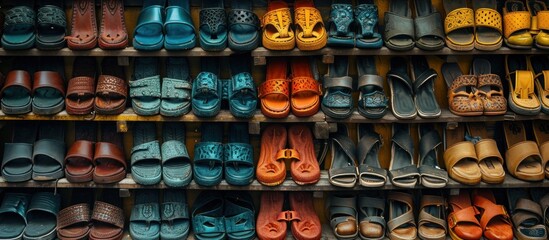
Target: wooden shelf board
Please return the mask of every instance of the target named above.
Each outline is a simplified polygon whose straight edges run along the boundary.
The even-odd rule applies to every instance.
[[[72,50],[68,48],[64,48],[59,50],[39,50],[35,48],[26,50],[0,50],[0,56],[61,56],[65,57],[76,56],[84,56],[105,57],[109,56],[118,57],[174,57],[178,56],[193,57],[214,57],[229,56],[235,53],[237,53],[227,48],[221,51],[214,52],[204,51],[201,47],[196,47],[192,49],[180,51],[168,51],[164,49],[157,51],[141,51],[137,50],[132,47],[126,47],[128,48],[117,50],[104,50],[99,48],[95,48],[90,50]]]

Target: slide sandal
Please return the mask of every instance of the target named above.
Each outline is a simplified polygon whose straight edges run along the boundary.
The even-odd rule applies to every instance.
[[[448,89],[448,99],[450,112],[459,116],[479,116],[483,114],[484,106],[481,98],[476,95],[477,79],[476,75],[463,75],[462,71],[457,63],[443,63],[441,70]]]
[[[316,63],[314,60],[307,57],[298,57],[292,58],[291,67],[292,76],[291,85],[291,108],[294,115],[298,117],[308,117],[317,113],[321,104],[320,96],[322,95],[321,84],[317,81],[318,77],[318,71]]]
[[[263,31],[262,36],[262,44],[266,49],[275,50],[290,50],[295,48],[295,35],[292,26],[293,19],[290,10],[286,1],[280,0],[272,0],[267,2],[267,12],[263,15],[262,20]]]
[[[314,184],[320,180],[320,167],[315,152],[315,148],[313,140],[313,135],[307,124],[292,124],[288,130],[288,141],[290,148],[295,150],[298,154],[296,157],[292,158],[291,165],[291,175],[293,180],[299,185]]]
[[[280,213],[287,213],[287,211],[283,211],[285,198],[284,192],[280,191],[266,191],[261,193],[260,202],[260,209],[257,218],[256,227],[257,235],[259,239],[285,239],[287,235],[287,231],[288,225],[286,221],[280,221],[279,218]]]
[[[128,93],[128,85],[126,82],[125,68],[118,65],[116,57],[105,57],[102,61],[102,73],[98,78],[94,108],[97,114],[114,115],[120,114],[126,110],[126,104]]]
[[[160,239],[161,219],[159,199],[159,192],[155,190],[140,190],[135,192],[135,201],[131,213],[129,227],[130,237],[135,240],[141,240]]]
[[[541,112],[549,114],[549,59],[545,56],[529,56],[529,62],[530,64],[529,69],[533,71],[534,76],[535,80],[535,93],[538,97],[541,104]]]
[[[162,177],[163,181],[167,186],[174,187],[180,187],[187,186],[192,179],[192,168],[190,159],[185,142],[185,124],[177,122],[165,122],[162,127],[162,132],[163,142],[161,146],[162,158]]]
[[[352,0],[332,0],[331,6],[330,17],[329,17],[326,29],[327,29],[328,33],[327,45],[333,47],[346,47],[351,48],[355,46],[355,35],[353,27],[354,22]]]
[[[332,185],[340,187],[350,188],[354,187],[358,179],[356,161],[356,147],[350,138],[348,128],[343,124],[338,124],[336,133],[331,136],[331,149],[332,155],[331,164],[328,171],[329,181]]]
[[[328,36],[327,32],[324,26],[323,19],[319,10],[315,7],[314,0],[296,0],[294,3],[294,11],[295,27],[296,43],[298,48],[303,51],[309,51],[318,50],[322,48],[326,45]]]
[[[467,138],[474,143],[476,152],[478,159],[478,165],[480,169],[482,177],[482,181],[491,184],[499,184],[504,182],[505,176],[505,171],[503,167],[504,161],[498,149],[497,142],[493,139],[489,138],[486,128],[486,125],[482,123],[467,123]]]
[[[91,226],[91,211],[90,206],[87,202],[93,198],[93,191],[87,192],[79,192],[79,194],[72,199],[79,197],[86,197],[86,200],[79,202],[75,202],[72,200],[70,205],[60,210],[58,214],[57,221],[57,238],[63,240],[70,240],[85,239],[89,237]]]
[[[328,219],[330,222],[330,226],[334,234],[337,239],[346,240],[356,239],[358,235],[358,226],[357,221],[358,213],[356,208],[357,202],[357,198],[355,195],[337,194],[333,194],[326,200],[326,209],[329,215]]]
[[[65,104],[65,83],[64,79],[65,69],[63,58],[59,57],[46,57],[41,59],[41,63],[38,71],[34,73],[33,80],[33,90],[32,113],[39,115],[53,115],[63,111]]]
[[[287,59],[283,58],[278,58],[269,58],[266,70],[266,80],[258,87],[258,97],[260,100],[262,114],[270,118],[284,118],[288,116],[290,112],[290,82],[288,79],[288,68]]]
[[[474,49],[475,45],[475,40],[474,31],[475,25],[473,9],[467,7],[467,1],[463,0],[443,0],[443,4],[446,14],[444,22],[444,29],[446,36],[446,45],[451,49],[457,51],[470,51]]]
[[[328,116],[333,118],[342,119],[348,118],[353,112],[353,101],[352,97],[353,85],[353,79],[348,75],[349,63],[348,56],[336,56],[333,64],[330,63],[327,74],[323,78],[324,95],[321,107],[322,111]]]
[[[164,48],[169,51],[174,50],[184,50],[194,48],[196,45],[196,38],[195,29],[191,15],[190,4],[190,0],[168,0],[168,6],[166,9],[166,16],[164,24],[164,31],[165,35]]]
[[[33,161],[33,157],[32,153],[33,149],[33,145],[36,139],[38,127],[34,123],[16,122],[12,129],[11,142],[4,143],[4,151],[2,161],[2,177],[7,182],[22,182],[30,180],[32,177]]]
[[[218,77],[220,73],[220,64],[218,59],[214,58],[201,58],[201,72],[198,74],[193,82],[192,89],[192,112],[198,117],[213,117],[217,115],[221,108],[223,93],[221,80]]]
[[[193,232],[196,239],[201,240],[220,240],[225,239],[227,234],[225,229],[224,208],[225,202],[222,195],[219,191],[203,191],[197,197],[192,209],[192,216],[191,214]]]
[[[535,92],[533,71],[528,69],[528,61],[527,57],[523,55],[511,56],[505,55],[506,75],[509,85],[509,95],[508,100],[511,110],[518,114],[525,115],[538,115],[541,110],[541,103]]]
[[[524,49],[530,49],[534,41],[530,32],[531,22],[531,15],[522,1],[512,0],[506,0],[503,9],[504,39],[506,45],[511,48]]]
[[[69,80],[67,90],[65,102],[66,104],[66,113],[73,115],[86,115],[92,113],[94,106],[96,85],[97,67],[96,58],[92,57],[76,57],[73,63],[73,67],[72,78]]]
[[[471,185],[475,185],[480,183],[482,178],[482,173],[478,163],[479,162],[474,144],[470,141],[465,141],[465,127],[460,123],[455,129],[444,129],[444,143],[445,149],[443,157],[448,175],[454,180],[462,184]]]
[[[97,138],[96,134],[97,128],[95,122],[74,122],[74,128],[75,140],[69,149],[65,157],[64,163],[65,165],[65,176],[69,182],[87,182],[92,181],[94,169],[93,161],[94,153],[94,146]]]
[[[64,4],[64,2],[55,0],[40,0],[37,17],[36,32],[36,48],[43,50],[58,50],[65,47],[67,22]]]
[[[534,36],[535,43],[537,48],[548,50],[549,48],[549,11],[545,2],[536,0],[529,0],[527,6],[527,8],[530,12],[532,16],[532,20],[530,29],[530,33]]]
[[[72,12],[71,29],[70,31],[71,35],[66,37],[67,41],[67,45],[69,49],[76,50],[90,50],[96,47],[98,38],[98,33],[96,15],[96,9],[95,0],[73,0]]]
[[[5,12],[5,21],[3,25],[3,34],[1,40],[2,48],[6,50],[21,50],[33,48],[36,40],[35,28],[36,20],[36,14],[34,8],[34,1],[20,1],[17,5]]]
[[[387,234],[390,239],[417,239],[417,230],[413,211],[414,207],[412,195],[407,193],[394,191],[388,193],[387,198],[389,209],[388,219],[387,226]]]
[[[33,180],[41,181],[48,180],[53,180],[61,178],[64,176],[64,160],[66,151],[65,140],[65,124],[60,122],[44,122],[39,126],[38,138],[33,147],[33,166],[32,170],[33,172],[32,176]]]
[[[229,26],[228,35],[228,44],[229,48],[235,51],[250,51],[258,47],[261,39],[259,34],[260,26],[260,21],[257,15],[252,11],[252,0],[237,0],[231,2],[231,10],[229,10],[228,22]]]
[[[93,162],[96,167],[95,168],[93,176],[93,181],[96,183],[115,183],[120,181],[126,177],[126,170],[127,166],[123,144],[123,138],[121,134],[117,132],[116,123],[101,123],[101,138],[95,145],[95,149]]]
[[[261,137],[260,154],[256,170],[256,179],[262,184],[268,186],[276,186],[284,182],[286,175],[286,166],[285,164],[286,156],[296,155],[294,150],[290,149],[286,149],[287,139],[287,129],[282,125],[275,124],[269,125],[263,130]]]
[[[404,188],[413,188],[420,180],[420,174],[417,167],[413,161],[414,152],[413,141],[410,134],[410,126],[406,124],[395,124],[392,125],[392,132],[393,134],[391,142],[391,159],[388,174],[389,178],[393,185]]]
[[[385,209],[385,200],[382,194],[379,193],[370,195],[370,194],[362,194],[358,195],[358,200],[357,204],[359,221],[359,237],[364,240],[380,240],[384,239],[386,231]]]
[[[161,98],[162,97],[161,90],[161,84],[159,64],[159,58],[150,57],[146,58],[136,58],[134,61],[134,71],[131,82],[129,80],[129,88],[133,111],[138,115],[149,116],[156,115],[160,112]]]
[[[434,83],[438,76],[437,72],[434,69],[430,68],[426,58],[423,56],[412,56],[410,61],[411,67],[411,77],[413,80],[414,94],[414,98],[415,106],[417,110],[417,114],[422,118],[438,118],[441,114],[441,108],[437,102],[434,90]]]
[[[211,0],[209,1],[202,1],[199,15],[200,21],[200,29],[199,33],[200,41],[200,46],[206,51],[221,51],[225,49],[227,45],[228,34],[227,31],[228,30],[227,19],[224,7],[224,0]]]
[[[414,41],[415,33],[414,22],[412,19],[412,14],[409,0],[390,0],[389,10],[384,15],[385,30],[384,37],[385,44],[389,49],[399,51],[405,51],[413,49],[415,44]]]
[[[153,185],[159,183],[162,177],[162,170],[161,166],[162,160],[161,151],[159,142],[156,138],[156,126],[154,122],[138,122],[133,125],[132,133],[133,135],[133,146],[131,152],[131,169],[132,177],[136,183],[144,185]]]
[[[291,223],[291,230],[292,234],[295,239],[321,239],[322,229],[322,225],[319,218],[317,213],[314,208],[313,200],[313,196],[312,192],[290,192],[289,195],[289,204],[290,208],[294,214],[287,214],[291,216],[291,219],[285,219]],[[300,215],[296,215],[297,212]]]
[[[213,186],[217,185],[221,182],[223,175],[223,151],[224,147],[222,143],[223,139],[224,125],[221,123],[211,123],[203,122],[200,128],[201,138],[200,142],[196,143],[194,149],[194,158],[193,162],[194,166],[193,171],[194,179],[196,183],[202,186]]]
[[[507,196],[510,212],[514,226],[513,233],[519,239],[540,240],[547,239],[547,230],[545,227],[543,220],[543,212],[539,201],[534,201],[530,198],[530,194],[528,190],[523,188],[513,188],[511,189],[507,189]]]
[[[521,122],[504,122],[503,124],[507,149],[505,156],[507,169],[512,176],[525,181],[540,181],[545,179],[545,167],[541,165],[544,163],[537,144],[535,141],[527,140],[526,130],[524,124]]]
[[[232,115],[238,118],[250,118],[255,114],[257,107],[257,94],[256,87],[251,72],[252,69],[249,56],[233,55],[230,64],[230,71],[232,76],[228,85],[228,94],[229,108]]]
[[[414,0],[415,8],[415,17],[414,21],[415,31],[416,46],[421,49],[426,50],[439,50],[443,48],[445,44],[444,39],[445,37],[441,14],[436,10],[430,0]]]
[[[448,220],[449,234],[452,239],[481,239],[483,231],[477,218],[477,210],[472,205],[470,195],[468,190],[464,189],[459,191],[459,193],[454,195],[449,195],[448,201],[449,211]]]
[[[121,239],[124,232],[125,221],[124,210],[119,206],[122,206],[121,199],[119,196],[117,189],[103,189],[103,199],[96,201],[94,205],[91,219],[92,221],[89,237],[92,240],[108,240],[113,239],[117,240]]]
[[[248,123],[234,123],[229,126],[228,142],[224,147],[224,176],[228,184],[235,185],[248,185],[253,181],[254,171],[253,147],[250,142],[248,131]]]
[[[375,132],[373,124],[358,124],[358,139],[357,150],[358,164],[359,184],[365,187],[380,187],[384,186],[387,180],[387,170],[381,167],[379,159],[379,152],[380,148],[383,143],[381,135]]]
[[[23,234],[23,239],[33,240],[52,239],[56,238],[57,220],[57,216],[61,206],[61,195],[48,192],[37,192],[32,195],[32,197],[26,213],[27,219],[27,225]]]
[[[423,194],[421,198],[420,208],[419,206],[420,212],[418,218],[418,234],[420,239],[425,240],[442,240],[447,239],[446,207],[446,200],[444,197],[436,195],[431,195]]]
[[[112,0],[108,2],[102,2],[101,6],[102,8],[102,12],[100,24],[100,35],[98,40],[100,49],[122,49],[126,47],[128,43],[128,34],[126,29],[124,13],[124,0]]]
[[[0,239],[22,239],[24,231],[26,227],[27,223],[27,218],[26,213],[28,209],[30,200],[31,200],[31,195],[20,193],[6,193],[3,197],[2,203],[0,206]]]
[[[438,153],[439,147],[442,143],[441,139],[436,129],[433,125],[426,124],[418,125],[419,135],[419,156],[418,169],[420,176],[420,181],[422,185],[428,188],[444,188],[448,182],[448,173],[438,166]]]
[[[502,46],[503,41],[502,18],[501,14],[497,10],[497,0],[478,0],[471,3],[475,12],[475,48],[479,50],[488,51],[494,51],[498,49]]]
[[[539,147],[540,153],[542,157],[542,166],[544,169],[546,179],[547,178],[549,178],[549,165],[546,163],[549,162],[549,126],[547,122],[540,120],[536,120],[532,122],[532,128],[536,142]]]
[[[498,74],[493,74],[491,70],[491,63],[486,59],[478,58],[473,59],[472,69],[471,70],[473,75],[477,76],[478,82],[476,90],[482,101],[484,110],[484,115],[504,115],[507,111],[507,101],[504,95],[502,83],[500,78]]]
[[[480,226],[482,226],[484,238],[488,240],[513,240],[513,228],[511,219],[506,208],[502,205],[497,205],[495,197],[491,190],[487,189],[480,190],[476,189],[472,192],[473,203],[478,214]]]
[[[144,0],[142,8],[139,14],[133,36],[133,47],[138,50],[151,51],[156,51],[161,49],[164,44],[164,36],[163,32],[164,24],[164,17],[165,11],[164,6],[166,0]]]
[[[380,76],[378,74],[375,60],[373,56],[361,56],[356,58],[358,77],[358,88],[359,92],[358,103],[358,112],[364,117],[372,119],[377,119],[382,117],[388,112],[388,99],[384,90],[384,79]]]
[[[395,57],[391,59],[390,68],[389,72],[387,74],[387,81],[390,88],[391,94],[390,100],[391,104],[391,109],[395,117],[399,119],[413,119],[417,117],[417,112],[413,97],[412,97],[414,90],[414,84],[408,75],[407,61],[401,57]]]
[[[179,189],[171,189],[163,191],[163,202],[160,207],[161,219],[162,220],[160,228],[160,239],[167,240],[172,240],[187,239],[190,228],[190,224],[189,207],[187,203],[186,192]]]
[[[224,195],[225,204],[224,209],[224,216],[227,239],[250,240],[255,239],[256,235],[255,218],[255,209],[253,200],[249,192],[240,191],[242,192],[229,192]]]
[[[377,5],[374,4],[374,0],[357,0],[357,7],[356,5],[354,20],[357,25],[356,42],[356,48],[377,49],[383,47],[383,38],[379,32],[378,25],[379,18]]]
[[[172,117],[176,117],[184,115],[190,112],[191,102],[191,96],[190,96],[192,88],[191,81],[189,64],[187,58],[181,57],[171,57],[166,59],[166,76],[162,80],[161,94],[160,113],[163,116]]]
[[[4,114],[13,115],[25,114],[31,112],[32,108],[32,75],[34,72],[33,68],[36,64],[34,61],[35,58],[21,57],[15,57],[12,64],[12,69],[7,74],[4,85],[2,86],[1,93],[2,97],[0,102],[1,104],[1,109]]]

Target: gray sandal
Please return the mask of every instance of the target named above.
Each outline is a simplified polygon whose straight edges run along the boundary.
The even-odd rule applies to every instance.
[[[353,84],[353,80],[348,73],[348,56],[336,56],[333,64],[330,64],[328,72],[323,79],[323,85],[325,89],[325,94],[322,100],[321,109],[326,115],[333,118],[342,119],[348,118],[353,113],[353,101],[352,96]]]
[[[359,213],[359,235],[361,239],[368,240],[380,240],[385,238],[386,227],[386,221],[384,217],[385,205],[385,199],[382,197],[371,197],[363,195],[359,195],[357,204]]]
[[[338,124],[338,132],[333,135],[331,139],[332,157],[331,165],[328,171],[329,181],[334,186],[350,188],[354,187],[358,178],[356,168],[356,147],[349,137],[349,133],[347,127],[342,124]]]
[[[442,142],[438,133],[432,125],[423,124],[419,126],[419,158],[418,169],[422,185],[429,188],[440,188],[445,187],[448,182],[448,175],[446,171],[442,169],[438,166],[437,151]]]
[[[387,178],[387,170],[382,168],[379,161],[379,149],[383,143],[380,135],[374,131],[372,124],[358,124],[358,137],[359,137],[357,150],[358,164],[359,162],[358,170],[360,186],[369,187],[380,187],[385,185]]]
[[[410,125],[395,123],[393,126],[393,133],[391,153],[392,158],[390,163],[389,172],[389,177],[394,186],[406,188],[413,188],[418,183],[420,175],[416,166],[413,162],[414,150],[413,141],[410,135]]]

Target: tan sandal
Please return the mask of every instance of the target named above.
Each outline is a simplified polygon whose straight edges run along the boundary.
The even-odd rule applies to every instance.
[[[542,166],[544,170],[546,179],[547,178],[549,178],[549,167],[546,162],[549,162],[549,122],[545,121],[538,120],[531,123],[533,124],[532,128],[534,133],[534,136],[538,145],[539,149],[542,159]]]
[[[445,132],[445,142],[444,162],[449,176],[457,182],[468,185],[475,185],[480,183],[482,175],[478,164],[478,160],[475,147],[473,143],[469,141],[465,141],[465,129],[462,123],[457,128],[452,130],[446,129]]]
[[[449,110],[454,114],[460,116],[479,116],[483,114],[484,110],[482,101],[475,90],[477,86],[477,77],[474,75],[463,75],[457,63],[444,63],[442,67],[442,73],[448,87],[448,92]]]
[[[387,201],[389,202],[389,219],[387,223],[387,227],[388,235],[390,240],[402,240],[417,239],[417,230],[413,210],[413,199],[412,195],[407,193],[401,192],[390,192],[387,197]]]
[[[445,210],[446,203],[445,198],[441,196],[429,195],[423,195],[421,199],[420,212],[418,218],[418,233],[419,237],[423,240],[445,240],[447,234],[446,213],[445,215],[446,209]]]
[[[498,149],[496,141],[488,136],[485,124],[481,123],[467,123],[467,131],[474,140],[477,157],[479,162],[478,163],[481,173],[482,177],[482,181],[487,183],[494,184],[498,184],[503,182],[505,178],[505,171],[503,167],[504,161]]]
[[[507,121],[503,124],[504,128],[505,138],[507,146],[507,150],[505,156],[507,169],[511,175],[519,179],[527,181],[542,181],[545,177],[545,172],[542,166],[543,161],[536,142],[527,140],[525,127],[522,122],[511,122]]]

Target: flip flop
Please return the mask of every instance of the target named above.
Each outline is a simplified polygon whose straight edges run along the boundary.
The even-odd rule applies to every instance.
[[[504,182],[505,176],[505,171],[503,167],[504,161],[498,149],[497,142],[493,139],[489,138],[486,128],[486,125],[481,123],[467,123],[467,137],[474,143],[476,152],[478,159],[478,165],[480,169],[482,177],[482,181],[491,184],[499,184]]]
[[[438,162],[438,153],[439,147],[442,143],[439,134],[433,125],[423,124],[418,126],[419,136],[419,154],[418,169],[420,176],[420,181],[422,185],[428,188],[442,188],[446,186],[448,182],[448,173],[439,167]]]
[[[506,45],[512,48],[523,49],[529,49],[532,47],[534,40],[530,32],[531,22],[531,14],[527,9],[523,1],[513,0],[506,0],[503,9],[504,37],[504,41]]]
[[[480,50],[489,51],[494,51],[498,49],[502,46],[503,41],[502,18],[501,14],[497,10],[497,0],[479,0],[477,1],[473,1],[472,5],[475,12],[475,48]]]
[[[231,77],[227,90],[228,94],[229,108],[232,115],[238,118],[250,118],[255,114],[257,107],[257,94],[256,87],[251,72],[250,56],[234,55],[232,56],[230,65]]]
[[[123,66],[119,66],[115,57],[105,57],[102,61],[102,73],[98,78],[94,108],[97,114],[114,115],[122,113],[126,108],[126,104],[128,93],[128,85],[126,82],[125,70]]]
[[[374,194],[370,195],[360,194],[357,199],[358,199],[357,203],[359,222],[359,237],[364,240],[380,240],[384,239],[387,227],[384,213],[385,209],[385,200],[383,195],[377,196]]]
[[[195,144],[194,153],[194,158],[193,162],[194,166],[193,171],[194,179],[197,184],[204,186],[213,186],[217,185],[221,182],[223,174],[223,149],[224,147],[222,143],[223,137],[223,124],[219,123],[201,123],[201,141]]]
[[[248,185],[253,181],[254,173],[254,169],[253,148],[250,142],[248,131],[248,123],[235,123],[230,125],[229,132],[228,142],[224,147],[224,176],[228,184],[235,185]]]
[[[549,18],[549,11],[545,2],[536,0],[528,0],[527,3],[527,8],[530,12],[532,16],[532,20],[530,30],[530,32],[534,38],[536,47],[542,49],[549,49],[549,26],[548,22]]]
[[[144,0],[142,8],[139,14],[133,36],[133,47],[138,50],[151,51],[156,51],[161,49],[164,44],[164,39],[165,39],[163,31],[164,27],[164,17],[165,11],[164,7],[166,0]]]
[[[76,57],[73,63],[73,70],[72,77],[69,81],[65,100],[67,113],[73,115],[86,115],[92,113],[94,106],[96,85],[97,67],[96,58],[92,57]]]
[[[533,71],[535,80],[535,93],[538,97],[541,104],[541,111],[544,113],[549,114],[549,59],[545,56],[530,56],[529,59],[530,64],[529,69]]]
[[[512,176],[525,181],[540,181],[545,179],[545,167],[543,166],[544,162],[540,153],[537,143],[533,141],[527,140],[525,127],[522,122],[504,122],[503,124],[507,149],[505,156],[507,169]]]
[[[108,2],[102,2],[101,6],[102,12],[100,23],[100,33],[98,41],[100,49],[122,49],[126,47],[128,43],[128,34],[126,28],[124,13],[124,0],[113,0]]]
[[[330,14],[326,28],[328,33],[327,45],[333,47],[347,47],[351,48],[355,46],[355,34],[353,30],[354,19],[352,1],[350,0],[332,0]]]
[[[38,71],[33,74],[33,90],[32,113],[39,115],[52,115],[61,112],[65,106],[65,82],[64,77],[65,71],[63,58],[59,57],[47,57],[41,59],[41,63]]]
[[[369,124],[358,124],[358,141],[357,148],[359,184],[365,187],[380,187],[384,186],[387,180],[387,170],[381,167],[379,159],[379,151],[383,141],[380,134],[374,131],[373,125]]]
[[[414,23],[412,19],[412,14],[409,0],[391,0],[389,4],[389,9],[385,13],[384,18],[385,28],[384,38],[385,44],[389,49],[399,51],[405,51],[413,49],[415,44],[414,40],[415,34],[414,27]]]
[[[252,10],[252,0],[239,0],[231,2],[231,9],[228,14],[228,23],[229,27],[228,34],[228,44],[229,48],[235,51],[250,51],[258,47],[261,39],[259,34],[260,26],[260,21],[257,15]]]
[[[161,92],[160,73],[158,58],[150,58],[136,58],[134,62],[134,71],[132,79],[129,83],[130,96],[132,100],[132,107],[135,113],[139,115],[149,116],[159,114],[162,94]]]
[[[534,75],[532,70],[528,70],[528,60],[526,56],[519,55],[517,56],[509,56],[505,55],[506,74],[506,78],[509,84],[509,94],[508,98],[509,106],[514,112],[523,115],[538,115],[541,110],[541,104],[539,98],[535,93],[534,80]]]
[[[94,153],[94,145],[97,139],[96,135],[97,125],[93,122],[75,122],[74,128],[75,140],[69,149],[65,157],[64,163],[65,165],[65,176],[69,182],[87,182],[92,181],[94,169],[93,161]]]
[[[342,119],[348,118],[353,112],[353,100],[351,95],[353,88],[353,79],[348,75],[349,61],[348,56],[336,56],[333,64],[330,64],[327,73],[323,79],[323,87],[325,88],[321,106],[322,111],[327,115],[333,118]]]
[[[328,34],[324,26],[323,19],[319,10],[316,8],[313,0],[296,0],[294,3],[294,12],[295,28],[296,44],[299,49],[303,51],[309,51],[318,50],[324,47],[327,42]]]
[[[480,97],[476,94],[477,80],[477,76],[473,75],[464,75],[457,63],[444,63],[442,66],[442,71],[444,79],[448,88],[448,99],[450,112],[459,116],[481,116],[484,112],[484,106]]]
[[[340,187],[350,188],[354,187],[358,179],[356,161],[356,146],[349,137],[349,132],[347,128],[344,124],[338,124],[338,131],[331,138],[331,143],[332,155],[331,164],[328,171],[329,181],[332,185]]]
[[[425,50],[439,50],[443,48],[445,44],[444,41],[445,36],[443,27],[441,14],[436,10],[430,0],[414,0],[415,8],[415,17],[414,22],[416,43],[414,44],[419,48]]]
[[[414,100],[412,96],[413,94],[413,86],[414,84],[408,75],[406,60],[400,57],[392,57],[390,65],[392,66],[387,74],[387,81],[389,85],[391,93],[390,101],[391,103],[391,109],[395,117],[399,119],[413,119],[417,117],[417,112]]]
[[[32,108],[32,74],[35,72],[31,69],[37,64],[33,60],[35,58],[16,57],[13,61],[12,66],[12,70],[7,73],[4,84],[1,90],[2,99],[1,100],[1,109],[4,114],[11,115],[25,114],[31,112]]]
[[[376,119],[383,117],[388,110],[388,99],[384,91],[384,80],[377,72],[375,60],[373,56],[364,56],[360,57],[357,57],[357,69],[359,78],[358,79],[358,88],[359,92],[358,103],[358,110],[361,115],[367,118]]]
[[[199,33],[200,41],[200,46],[206,51],[221,51],[226,48],[227,44],[228,34],[227,29],[228,31],[227,19],[224,7],[224,0],[212,0],[210,1],[202,1],[201,5],[200,14],[200,29]]]
[[[64,177],[64,160],[66,151],[65,140],[65,124],[58,122],[45,122],[40,125],[38,135],[38,140],[34,143],[33,150],[33,159],[32,176],[33,180],[43,181],[46,180],[55,180]]]
[[[542,207],[540,205],[539,201],[533,201],[528,190],[523,188],[513,188],[511,189],[507,189],[507,196],[510,213],[514,226],[513,231],[515,236],[519,239],[523,239],[540,240],[547,239],[547,230],[544,224]]]
[[[34,1],[24,1],[19,3],[15,6],[7,11],[5,15],[5,19],[1,41],[2,48],[6,50],[22,50],[34,47],[36,39],[36,13],[34,9]]]
[[[33,160],[33,144],[35,143],[38,129],[34,123],[25,123],[18,122],[12,129],[12,139],[11,143],[8,142],[4,143],[4,150],[2,162],[2,176],[6,182],[22,182],[30,180],[32,178]]]
[[[474,13],[473,9],[467,7],[467,1],[463,0],[443,0],[443,4],[446,14],[444,22],[444,29],[446,36],[446,45],[451,49],[457,51],[470,51],[474,49],[475,43],[474,29],[475,25],[474,18]]]
[[[297,58],[292,58],[291,67],[292,76],[291,85],[291,98],[290,100],[292,112],[295,116],[302,117],[306,117],[311,116],[317,113],[320,107],[321,103],[320,97],[322,94],[321,86],[317,80],[319,78],[317,66],[315,61],[306,57],[299,57]]]
[[[474,144],[470,141],[465,141],[465,127],[460,123],[455,129],[445,129],[444,134],[444,162],[449,176],[454,180],[462,184],[471,185],[479,184],[482,178],[482,173],[477,162],[479,162]]]
[[[252,197],[248,192],[229,192],[224,197],[225,204],[224,207],[224,219],[227,237],[228,239],[249,240],[255,239],[256,235],[255,218],[255,209]]]
[[[270,118],[284,118],[288,116],[290,112],[290,82],[288,79],[288,68],[287,59],[281,58],[269,58],[266,70],[266,80],[258,87],[258,97],[260,100],[262,114]]]
[[[185,127],[184,123],[172,122],[165,122],[162,127],[163,142],[161,146],[162,158],[162,179],[165,184],[171,187],[183,187],[188,185],[192,179],[192,168],[190,159],[185,142]]]
[[[117,132],[116,123],[105,123],[107,122],[101,124],[101,137],[95,145],[95,149],[93,161],[95,168],[93,175],[93,181],[96,183],[115,183],[120,181],[126,177],[126,170],[127,166],[123,144],[122,136]]]
[[[95,240],[122,239],[124,232],[124,221],[125,223],[124,210],[120,207],[122,204],[121,199],[118,195],[118,189],[103,189],[103,199],[96,201],[94,205],[91,220],[92,218],[92,225],[89,236],[89,240]]]
[[[136,122],[133,127],[133,146],[131,152],[131,169],[132,177],[136,183],[144,185],[153,185],[159,183],[162,177],[162,159],[160,146],[159,142],[156,138],[156,126],[154,122]]]
[[[159,193],[155,190],[140,190],[135,193],[135,201],[131,213],[129,226],[129,230],[131,238],[137,240],[143,240],[158,239],[160,238],[161,224],[161,218],[159,202]]]
[[[395,186],[405,188],[413,188],[419,182],[420,174],[417,167],[413,162],[414,151],[413,142],[410,135],[410,126],[405,124],[393,124],[392,129],[393,134],[391,148],[391,159],[388,174],[390,180]]]
[[[417,232],[420,239],[427,240],[442,240],[447,239],[447,234],[446,211],[445,207],[446,205],[446,200],[444,197],[436,195],[432,195],[422,194],[419,210],[420,212],[418,218],[418,230]]]
[[[162,220],[160,228],[160,239],[166,240],[170,240],[187,239],[190,229],[190,223],[189,208],[187,203],[186,192],[178,189],[171,189],[163,191],[163,202],[160,207],[161,219]]]
[[[219,62],[217,59],[209,58],[201,58],[201,72],[198,74],[193,82],[192,89],[192,110],[195,115],[199,117],[213,117],[217,115],[221,109],[222,97],[223,97],[222,84],[219,78],[220,68]]]
[[[320,180],[320,167],[315,152],[315,148],[313,140],[313,135],[309,127],[305,124],[294,124],[289,127],[288,132],[288,143],[290,148],[295,150],[298,154],[296,157],[292,158],[291,165],[291,174],[292,178],[298,185],[315,184]]]
[[[417,230],[413,210],[413,200],[412,195],[407,193],[394,191],[387,194],[387,198],[389,209],[387,227],[387,234],[390,239],[417,239]]]
[[[286,169],[285,160],[287,156],[297,155],[294,149],[286,149],[287,139],[287,131],[285,127],[277,124],[266,126],[261,136],[261,144],[259,160],[257,164],[256,173],[256,178],[261,184],[269,186],[275,186],[281,184],[286,179]]]
[[[379,18],[378,9],[376,3],[375,5],[373,0],[357,0],[357,5],[354,14],[354,20],[356,24],[358,24],[356,36],[356,48],[366,48],[377,49],[383,47],[383,38],[379,32],[378,25]]]
[[[43,50],[58,50],[64,47],[66,42],[66,34],[67,22],[64,5],[65,2],[53,0],[40,0],[37,17],[36,32],[36,48]]]
[[[191,109],[191,96],[190,94],[192,89],[189,65],[188,60],[182,57],[171,57],[167,59],[166,66],[166,76],[162,79],[160,111],[161,115],[169,117],[175,117],[187,114]]]
[[[513,240],[513,235],[512,222],[505,207],[502,205],[497,205],[495,197],[491,190],[485,190],[479,191],[475,189],[472,194],[473,204],[478,212],[479,222],[482,229],[484,238],[488,240]]]
[[[266,49],[275,50],[290,50],[295,48],[295,35],[292,26],[292,18],[290,10],[286,1],[280,0],[272,0],[267,2],[267,11],[262,18],[262,44]]]
[[[166,17],[164,23],[164,31],[165,35],[164,48],[169,51],[174,50],[184,50],[194,48],[196,45],[196,37],[194,24],[191,16],[190,1],[186,0],[168,0],[168,6],[166,9]]]
[[[448,217],[448,221],[449,234],[452,239],[481,239],[483,231],[477,218],[476,219],[477,211],[473,205],[472,207],[471,199],[469,191],[464,189],[465,190],[460,190],[458,194],[449,196],[448,200],[449,212]]]
[[[61,201],[61,195],[49,192],[38,192],[33,194],[31,201],[26,212],[27,224],[23,234],[23,239],[33,240],[50,239],[54,239],[56,235],[57,223],[57,216],[60,209]]]
[[[493,74],[491,70],[491,63],[486,59],[478,58],[474,58],[471,70],[472,74],[477,76],[478,82],[476,90],[482,101],[484,110],[484,115],[504,115],[507,111],[507,101],[504,95],[503,90],[503,86],[500,78],[498,74]]]
[[[76,50],[89,50],[94,48],[97,46],[98,36],[98,32],[96,20],[96,10],[95,0],[77,0],[73,1],[72,12],[71,29],[70,31],[71,35],[66,37],[67,41],[67,45],[69,49]]]
[[[191,218],[193,231],[197,240],[220,240],[225,239],[227,234],[226,232],[224,218],[224,209],[225,201],[219,191],[203,191],[198,196],[195,203],[193,205]]]
[[[331,228],[334,234],[337,239],[356,239],[359,231],[357,222],[358,214],[356,207],[357,201],[357,197],[353,195],[337,194],[333,194],[329,196],[326,202],[326,209],[328,213],[328,219],[330,223]]]
[[[441,114],[441,109],[437,102],[434,90],[434,83],[438,76],[437,72],[432,68],[430,68],[426,58],[423,56],[412,56],[410,63],[411,67],[411,78],[413,79],[414,95],[414,100],[418,115],[423,118],[438,118]]]
[[[549,178],[549,165],[546,163],[549,162],[549,125],[545,122],[540,120],[536,120],[532,122],[532,128],[537,145],[539,146],[539,150],[542,157],[542,166],[544,169],[545,174],[546,178]]]
[[[29,207],[29,203],[31,199],[31,195],[20,193],[6,193],[3,198],[2,203],[0,206],[0,239],[22,239],[25,229],[27,225],[27,218],[26,213]]]

